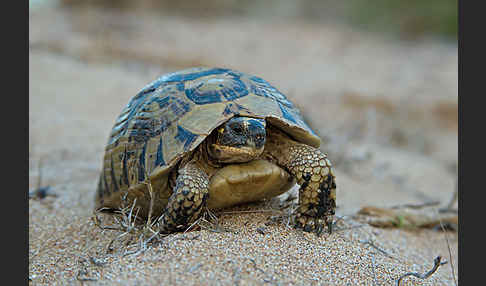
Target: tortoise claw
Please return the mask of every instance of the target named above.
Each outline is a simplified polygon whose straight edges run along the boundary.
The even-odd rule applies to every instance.
[[[311,216],[304,214],[299,214],[299,213],[296,215],[294,227],[297,229],[300,229],[306,232],[312,232],[319,236],[321,235],[325,227],[326,225],[330,234],[332,231],[332,219],[328,219],[327,217],[321,218]]]

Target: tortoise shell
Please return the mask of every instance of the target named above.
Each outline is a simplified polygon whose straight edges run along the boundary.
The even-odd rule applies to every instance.
[[[148,177],[153,182],[166,186],[167,173],[186,153],[195,149],[218,126],[235,116],[243,116],[266,119],[268,123],[281,129],[295,140],[318,148],[321,140],[304,121],[299,111],[284,95],[262,78],[230,69],[218,68],[192,68],[165,75],[147,85],[135,96],[129,102],[117,119],[106,146],[102,170],[98,187],[98,205],[103,204],[103,199],[117,192],[137,189]]]

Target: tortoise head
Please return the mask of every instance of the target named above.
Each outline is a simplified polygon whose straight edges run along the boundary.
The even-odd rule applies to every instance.
[[[213,144],[209,144],[209,153],[212,158],[221,163],[247,162],[257,158],[263,151],[266,138],[266,123],[264,119],[260,119],[245,117],[234,117],[216,129],[212,143]]]

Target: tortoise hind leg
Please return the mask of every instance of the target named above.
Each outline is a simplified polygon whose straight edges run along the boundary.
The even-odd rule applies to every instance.
[[[209,179],[206,173],[200,169],[197,165],[189,163],[178,171],[178,175],[176,181],[176,185],[172,194],[168,201],[167,207],[159,220],[161,233],[168,233],[185,230],[195,221],[199,218],[201,211],[206,203],[209,194],[208,189],[209,183]]]

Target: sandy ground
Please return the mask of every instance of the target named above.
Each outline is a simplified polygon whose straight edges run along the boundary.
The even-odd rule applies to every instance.
[[[58,196],[29,201],[29,275],[32,284],[111,284],[134,285],[180,284],[251,285],[259,284],[296,285],[392,285],[401,274],[412,271],[423,273],[431,269],[435,256],[450,260],[445,232],[436,230],[385,230],[367,226],[348,217],[365,205],[386,206],[437,201],[447,204],[455,187],[457,173],[457,45],[436,42],[394,42],[334,25],[319,26],[303,23],[250,22],[243,19],[225,19],[201,20],[133,13],[91,10],[72,12],[59,9],[42,8],[30,13],[29,30],[29,186],[34,189],[41,173],[42,185],[49,185]],[[324,140],[321,147],[334,162],[338,186],[339,231],[319,237],[288,228],[285,223],[268,224],[270,217],[276,214],[266,203],[248,205],[217,213],[220,223],[230,231],[218,232],[203,230],[171,235],[149,246],[143,253],[124,255],[126,248],[119,245],[112,251],[107,251],[107,244],[120,233],[98,229],[91,220],[96,185],[105,143],[115,119],[123,107],[138,90],[161,74],[194,65],[223,66],[259,75],[277,87],[302,109],[310,123]],[[425,281],[406,277],[404,285],[454,285],[450,262]],[[447,232],[457,276],[457,233]]]

